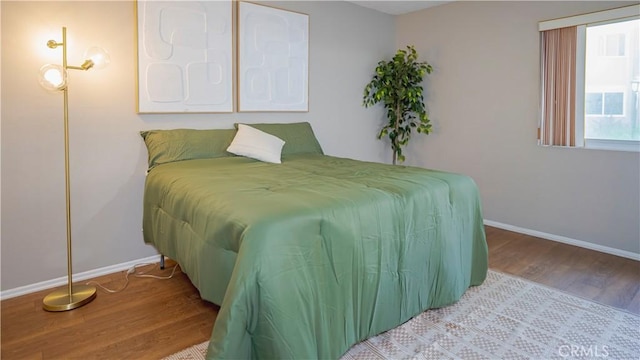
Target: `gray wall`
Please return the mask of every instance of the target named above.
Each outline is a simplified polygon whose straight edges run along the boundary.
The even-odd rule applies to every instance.
[[[475,178],[481,192],[485,219],[506,225],[567,239],[635,254],[640,254],[640,153],[630,152],[539,147],[535,144],[539,110],[539,38],[537,22],[546,20],[632,4],[619,2],[488,2],[455,2],[396,17],[396,47],[414,44],[422,59],[430,62],[435,70],[426,81],[427,105],[436,130],[427,137],[414,138],[407,155],[409,164],[464,173]]]
[[[45,92],[37,83],[37,70],[45,63],[60,63],[60,54],[45,47],[47,39],[60,39],[60,27],[68,26],[70,63],[80,63],[84,49],[95,44],[109,49],[113,63],[103,71],[71,72],[70,100],[74,273],[85,272],[155,255],[155,250],[141,242],[142,194],[147,153],[138,131],[155,128],[230,128],[234,122],[281,122],[310,121],[327,154],[388,163],[391,157],[385,143],[374,138],[384,118],[380,108],[364,110],[361,105],[362,90],[378,60],[390,57],[398,47],[414,43],[422,57],[434,65],[435,71],[426,83],[427,103],[436,131],[427,137],[415,137],[407,152],[408,164],[459,172],[473,176],[480,188],[487,220],[640,254],[640,155],[636,153],[537,147],[535,138],[538,112],[538,21],[617,6],[615,2],[455,2],[396,18],[344,2],[279,2],[274,5],[310,14],[310,109],[308,113],[149,115],[135,114],[135,57],[134,6],[132,2],[1,2],[1,193],[1,287],[2,291],[66,276],[62,111],[62,95]]]
[[[61,53],[45,47],[48,39],[61,40],[61,26],[68,27],[68,57],[71,65],[79,65],[86,48],[93,45],[103,46],[111,52],[111,65],[106,69],[83,73],[75,71],[70,73],[70,128],[73,248],[74,273],[85,272],[156,255],[154,248],[143,244],[141,232],[142,198],[147,155],[139,130],[156,128],[230,128],[234,122],[283,122],[310,121],[327,154],[377,161],[386,161],[387,151],[384,144],[375,138],[381,113],[379,109],[364,109],[361,105],[362,91],[379,59],[392,55],[395,49],[394,17],[344,2],[279,2],[275,6],[310,14],[310,109],[308,113],[149,115],[135,114],[135,54],[134,3],[126,1],[94,2],[21,2],[1,1],[2,71],[1,147],[2,152],[1,289],[6,290],[66,276],[66,248],[62,106],[62,94],[47,92],[39,86],[37,79],[38,69],[45,63],[61,63]]]

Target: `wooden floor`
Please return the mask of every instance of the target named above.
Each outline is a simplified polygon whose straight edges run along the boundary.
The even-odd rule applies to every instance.
[[[164,280],[130,277],[130,283],[124,291],[113,294],[98,290],[98,296],[93,302],[72,311],[53,313],[42,310],[42,299],[50,290],[5,300],[0,303],[1,308],[0,359],[158,359],[208,339],[219,307],[201,300],[185,275],[178,271],[172,279]],[[589,299],[640,314],[640,262],[494,228],[486,227],[489,250],[489,263],[491,269],[515,275]],[[93,279],[102,285],[115,290],[125,283],[125,271]],[[163,276],[170,274],[172,263],[168,262],[165,270],[154,269],[151,273]]]

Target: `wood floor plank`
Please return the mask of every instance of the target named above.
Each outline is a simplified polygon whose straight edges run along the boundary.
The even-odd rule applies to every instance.
[[[518,276],[579,296],[604,304],[639,314],[640,298],[637,294],[640,290],[640,262],[633,260],[582,248],[490,227],[486,227],[487,239],[489,246],[489,264],[491,269]]]
[[[84,306],[67,312],[47,312],[42,309],[42,300],[49,290],[1,301],[1,359],[26,359],[35,358],[58,359],[126,359],[154,359],[171,354],[191,345],[199,343],[208,339],[219,307],[200,299],[196,290],[185,275],[179,272],[171,280],[130,278],[130,283],[124,291],[112,294],[99,289],[97,299]],[[114,289],[123,285],[126,271],[93,279],[99,283]],[[155,270],[152,274],[167,276],[172,269],[168,261],[166,271]]]
[[[99,288],[97,297],[93,302],[72,311],[52,313],[42,310],[42,300],[52,289],[5,300],[0,303],[0,359],[158,359],[209,339],[219,308],[201,299],[186,275],[178,271],[172,279],[164,280],[130,277],[130,282],[125,290],[112,295]],[[640,262],[492,227],[486,227],[490,269],[518,276],[576,295],[640,315]],[[92,279],[112,289],[120,288],[125,283],[126,271]],[[160,276],[169,276],[175,263],[168,261],[166,270],[154,269],[149,273]],[[151,267],[142,267],[142,272]]]

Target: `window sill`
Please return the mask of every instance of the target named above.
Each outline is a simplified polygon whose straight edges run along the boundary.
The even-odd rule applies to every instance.
[[[636,152],[640,152],[640,141],[626,140],[613,140],[591,139],[585,139],[584,148],[588,149],[603,150],[623,151]]]

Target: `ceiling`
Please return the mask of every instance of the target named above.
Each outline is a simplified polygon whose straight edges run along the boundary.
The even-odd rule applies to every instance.
[[[438,1],[424,0],[402,1],[376,1],[347,1],[349,2],[385,13],[393,15],[399,15],[408,13],[451,2],[452,1]]]

